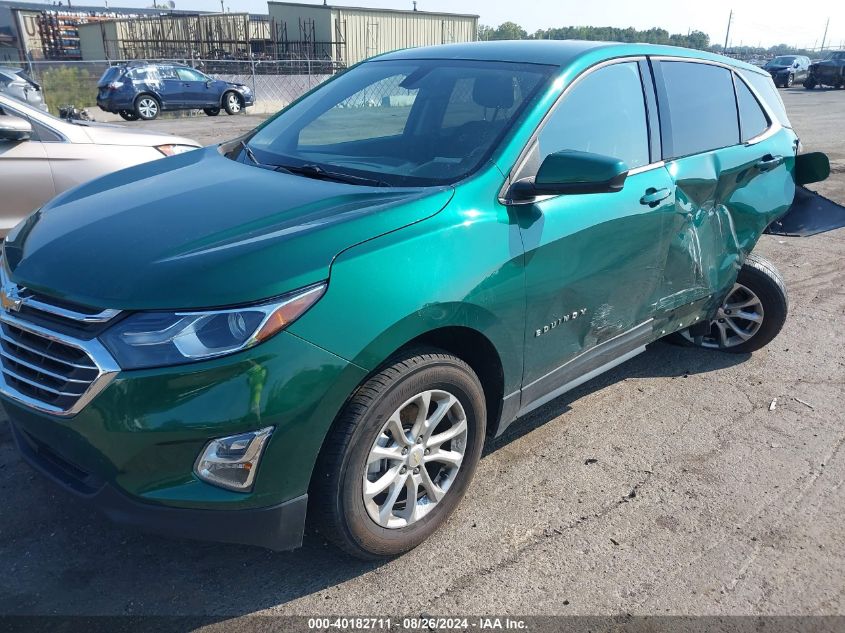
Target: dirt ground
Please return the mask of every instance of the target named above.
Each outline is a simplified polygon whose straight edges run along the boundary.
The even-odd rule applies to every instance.
[[[777,263],[790,291],[790,315],[782,334],[763,351],[741,357],[656,343],[644,354],[534,412],[488,448],[464,502],[443,530],[413,552],[384,564],[362,563],[345,557],[312,534],[300,551],[279,554],[245,547],[173,541],[117,527],[53,487],[19,460],[5,422],[0,422],[0,556],[6,572],[0,576],[0,614],[206,615],[221,621],[249,614],[623,614],[845,614],[845,387],[845,228],[809,238],[763,237],[757,251]],[[845,91],[797,89],[781,91],[805,149],[827,151],[838,171],[818,190],[845,205]],[[209,143],[230,138],[260,122],[259,116],[219,117],[143,123]]]

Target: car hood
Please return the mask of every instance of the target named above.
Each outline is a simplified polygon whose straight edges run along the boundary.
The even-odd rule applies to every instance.
[[[328,278],[331,262],[338,253],[353,245],[429,217],[442,209],[452,197],[452,187],[397,189],[367,187],[317,180],[276,172],[232,161],[212,147],[116,172],[66,192],[22,222],[6,237],[5,254],[12,280],[35,291],[90,307],[126,309],[171,309],[228,306],[258,301]]]
[[[93,144],[105,145],[154,146],[173,144],[189,145],[200,148],[200,144],[193,140],[172,135],[139,130],[128,129],[122,126],[99,123],[86,123],[80,125],[71,124],[82,129]]]

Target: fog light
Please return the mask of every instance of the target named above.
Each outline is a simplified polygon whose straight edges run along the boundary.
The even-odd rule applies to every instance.
[[[274,430],[272,426],[256,431],[215,439],[208,443],[196,461],[194,471],[199,478],[214,485],[240,492],[248,492],[252,487],[259,462],[265,445]]]

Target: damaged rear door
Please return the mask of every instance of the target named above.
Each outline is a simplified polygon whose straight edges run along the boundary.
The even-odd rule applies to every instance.
[[[785,213],[792,202],[796,186],[792,174],[797,140],[793,132],[777,123],[742,79],[728,67],[698,60],[652,59],[661,118],[661,134],[666,167],[674,182],[675,205],[664,217],[664,228],[668,236],[656,312],[672,321],[676,314],[707,314],[733,285],[740,267],[767,225]]]

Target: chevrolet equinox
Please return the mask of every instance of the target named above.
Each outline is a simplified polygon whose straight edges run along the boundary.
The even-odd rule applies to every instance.
[[[712,54],[669,47],[591,42],[528,41],[450,45],[388,53],[338,74],[248,134],[236,140],[113,173],[63,193],[20,223],[7,237],[2,255],[2,397],[18,447],[30,464],[120,522],[176,535],[284,549],[300,546],[306,521],[352,555],[372,558],[396,555],[418,545],[444,523],[467,491],[487,436],[496,436],[521,416],[669,336],[682,343],[735,354],[756,351],[776,337],[787,315],[787,293],[773,264],[751,253],[765,227],[790,209],[804,156],[768,72]]]

